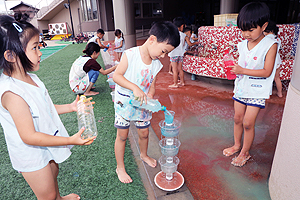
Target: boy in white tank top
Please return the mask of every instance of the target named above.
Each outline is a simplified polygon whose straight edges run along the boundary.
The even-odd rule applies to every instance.
[[[138,129],[140,152],[140,158],[151,167],[156,167],[157,161],[147,155],[149,129],[151,116],[151,112],[135,108],[128,103],[131,98],[136,98],[142,102],[147,102],[147,98],[153,98],[155,91],[156,74],[161,70],[162,65],[158,59],[163,57],[179,45],[179,34],[177,28],[170,22],[156,22],[151,28],[149,32],[150,36],[142,46],[134,47],[125,51],[117,68],[113,76],[113,79],[116,84],[115,93],[115,126],[117,129],[117,135],[115,143],[115,153],[117,164],[116,172],[120,181],[124,183],[130,183],[132,180],[125,170],[124,159],[125,144],[128,136],[130,121],[133,121]]]

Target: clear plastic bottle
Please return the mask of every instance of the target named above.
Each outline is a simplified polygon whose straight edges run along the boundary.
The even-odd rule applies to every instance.
[[[104,51],[105,53],[108,49],[110,45],[110,42],[106,47],[108,48],[104,48],[103,52]]]
[[[77,112],[78,124],[78,128],[80,129],[83,127],[85,127],[85,129],[81,136],[82,139],[85,139],[97,136],[97,129],[92,105],[90,101],[83,95],[81,95],[79,100],[77,103]]]
[[[226,72],[227,78],[228,80],[232,80],[236,78],[236,75],[235,74],[231,72],[231,68],[229,68],[229,66],[233,66],[234,64],[234,59],[232,55],[230,54],[228,50],[224,52],[226,53],[225,54],[223,58],[224,64],[225,74]]]
[[[146,105],[144,101],[141,106],[141,102],[135,99],[131,99],[130,98],[129,103],[132,105],[136,107],[141,108],[148,110],[152,112],[157,112],[161,110],[164,111],[166,110],[166,107],[161,105],[159,101],[154,99],[148,98],[147,99],[147,103]]]

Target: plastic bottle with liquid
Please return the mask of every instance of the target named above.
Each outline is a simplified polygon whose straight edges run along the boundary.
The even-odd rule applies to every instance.
[[[135,107],[142,108],[148,110],[152,112],[165,111],[166,109],[166,107],[161,105],[159,101],[154,99],[148,98],[147,96],[147,103],[146,105],[144,101],[141,105],[141,101],[139,101],[135,99],[131,99],[129,100],[129,104],[133,105]]]
[[[227,78],[228,80],[232,80],[236,78],[236,75],[235,74],[231,72],[231,68],[228,66],[233,66],[234,64],[234,59],[232,55],[233,54],[230,54],[228,50],[224,52],[226,53],[225,54],[223,58],[224,64],[225,74],[226,72]]]
[[[103,52],[104,51],[105,53],[108,49],[110,45],[109,43],[106,47],[108,48],[104,48]]]
[[[80,129],[83,127],[85,127],[85,129],[81,136],[82,139],[85,139],[97,136],[97,129],[94,114],[93,110],[93,106],[90,101],[90,100],[85,97],[87,96],[81,95],[79,100],[77,103],[77,110],[78,128]]]

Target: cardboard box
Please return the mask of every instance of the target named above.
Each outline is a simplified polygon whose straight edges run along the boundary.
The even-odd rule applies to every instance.
[[[214,15],[214,26],[237,26],[237,22],[236,24],[238,14],[222,14],[220,15]]]

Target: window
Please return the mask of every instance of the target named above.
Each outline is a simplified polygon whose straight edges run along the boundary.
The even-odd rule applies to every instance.
[[[141,17],[141,12],[140,3],[135,3],[134,6],[135,13],[135,17]]]
[[[90,21],[98,19],[98,15],[97,0],[81,0],[80,3],[81,10],[82,14],[82,20],[85,21]]]
[[[95,0],[91,0],[92,11],[92,15],[93,19],[97,19],[98,18],[97,13],[97,1]]]
[[[135,17],[138,18],[148,18],[159,17],[163,17],[162,2],[162,0],[135,0],[134,3],[135,13]]]

